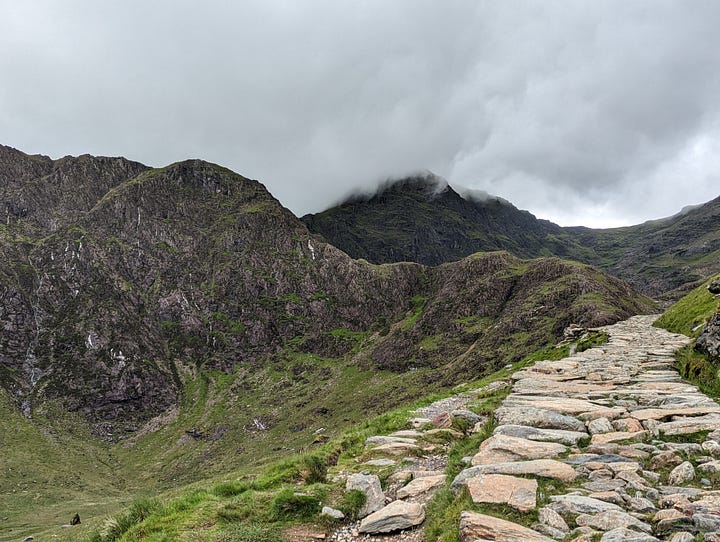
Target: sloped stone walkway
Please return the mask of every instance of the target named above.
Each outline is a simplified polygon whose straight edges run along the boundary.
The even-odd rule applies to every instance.
[[[683,381],[673,367],[674,352],[690,339],[652,327],[655,316],[638,316],[602,329],[611,335],[608,344],[556,361],[542,361],[513,375],[514,389],[494,414],[498,424],[492,437],[483,442],[470,467],[461,472],[451,485],[454,492],[467,488],[474,502],[481,504],[503,503],[532,519],[528,527],[475,512],[463,512],[460,521],[460,541],[493,540],[508,542],[565,540],[615,542],[623,541],[648,542],[665,539],[673,542],[720,541],[720,406],[692,385]]]

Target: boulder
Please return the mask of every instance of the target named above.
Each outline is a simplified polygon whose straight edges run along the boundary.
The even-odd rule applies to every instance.
[[[441,475],[429,476],[423,476],[415,478],[409,484],[397,490],[397,498],[402,499],[418,495],[440,486],[444,484],[446,479],[446,475],[442,474]]]
[[[659,542],[659,539],[649,534],[631,530],[623,527],[619,527],[605,533],[600,540],[603,542]]]
[[[713,294],[720,294],[720,278],[715,278],[717,279],[712,280],[708,286],[708,291]]]
[[[527,459],[538,459],[555,457],[567,451],[566,446],[552,442],[544,442],[503,435],[493,435],[482,443],[478,452],[472,459],[472,465],[480,465],[493,463],[515,461]]]
[[[546,429],[538,428],[522,425],[502,425],[495,428],[493,435],[505,435],[537,441],[550,442],[555,442],[567,445],[577,445],[579,441],[588,437],[587,433],[583,431],[573,431],[554,429]]]
[[[544,429],[557,429],[570,431],[585,432],[585,424],[576,418],[562,414],[552,410],[527,406],[505,407],[496,408],[494,415],[499,425],[524,425]]]
[[[693,466],[689,461],[685,461],[673,469],[668,476],[668,483],[671,485],[678,485],[694,479],[695,475],[695,470]]]
[[[504,503],[522,512],[526,512],[535,508],[538,485],[536,480],[503,475],[488,474],[469,479],[467,485],[470,496],[475,503]]]
[[[357,490],[363,492],[366,496],[366,501],[362,508],[359,510],[358,515],[362,518],[379,510],[385,505],[385,496],[381,488],[381,484],[379,478],[375,475],[352,474],[346,481],[346,491]]]
[[[557,479],[566,482],[574,481],[577,476],[576,472],[570,465],[551,459],[541,459],[537,460],[499,463],[485,465],[479,465],[465,469],[458,474],[451,484],[451,491],[458,492],[466,485],[468,480],[481,474],[492,474],[527,475],[539,477]]]
[[[696,341],[695,350],[704,354],[712,361],[720,361],[720,312],[716,312],[708,321]]]
[[[621,507],[615,504],[584,496],[572,494],[558,495],[549,497],[552,502],[548,507],[561,514],[595,514],[607,511],[624,511]]]
[[[460,517],[459,542],[475,542],[479,540],[505,542],[552,542],[553,539],[518,524],[488,515],[467,511],[462,513]]]
[[[419,504],[396,500],[379,510],[364,518],[361,522],[358,531],[362,533],[372,534],[387,533],[410,528],[420,524],[424,521],[425,515],[424,507]]]
[[[595,514],[582,514],[577,516],[576,523],[580,526],[589,526],[602,531],[610,531],[617,528],[632,528],[649,533],[652,529],[650,525],[640,520],[625,512],[614,510],[609,510]]]

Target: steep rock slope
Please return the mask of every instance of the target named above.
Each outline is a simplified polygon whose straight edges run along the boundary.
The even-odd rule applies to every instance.
[[[38,406],[51,403],[86,416],[97,434],[115,438],[181,402],[188,384],[210,370],[239,380],[300,354],[345,361],[360,368],[402,371],[421,368],[427,386],[447,385],[519,357],[558,336],[568,323],[603,324],[649,309],[646,303],[620,282],[587,267],[556,260],[523,261],[504,253],[471,256],[457,263],[431,268],[412,263],[379,266],[353,260],[331,245],[319,241],[260,184],[215,165],[193,159],[156,170],[122,159],[83,157],[51,161],[4,148],[10,165],[3,170],[2,204],[9,212],[0,240],[4,260],[0,266],[0,384],[13,395],[29,417]]]
[[[630,283],[645,294],[675,298],[699,283],[706,276],[720,270],[720,198],[669,218],[624,228],[597,230],[586,228],[564,228],[520,210],[501,198],[462,196],[434,176],[408,178],[385,185],[373,196],[356,197],[320,213],[302,217],[308,228],[355,257],[378,263],[414,261],[433,265],[456,260],[478,251],[506,250],[519,257],[557,256],[598,266]]]
[[[519,257],[577,254],[583,250],[569,239],[556,239],[562,232],[562,228],[548,221],[539,220],[527,211],[521,211],[505,200],[493,196],[461,195],[441,179],[429,174],[388,183],[380,188],[376,194],[368,196],[356,196],[337,206],[317,214],[306,215],[301,218],[311,231],[317,233],[352,256],[379,263],[411,261],[432,265],[458,260],[470,254],[481,251],[506,250]]]

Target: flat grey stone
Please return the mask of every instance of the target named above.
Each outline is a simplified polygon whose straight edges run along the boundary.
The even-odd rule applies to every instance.
[[[589,435],[583,431],[573,431],[554,429],[545,429],[522,425],[501,425],[495,428],[493,435],[504,435],[538,441],[549,442],[555,442],[567,445],[576,445],[582,439],[588,438]]]

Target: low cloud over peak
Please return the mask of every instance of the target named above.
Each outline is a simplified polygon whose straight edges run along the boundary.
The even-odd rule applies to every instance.
[[[300,4],[279,1],[234,3],[178,1],[99,3],[88,0],[0,2],[0,67],[4,77],[0,97],[0,142],[34,153],[122,155],[157,166],[196,155],[258,179],[297,214],[322,210],[352,191],[371,191],[381,179],[404,177],[409,171],[432,170],[450,182],[506,198],[518,207],[565,225],[607,226],[634,223],[676,213],[684,206],[710,200],[720,193],[720,69],[720,3],[702,0],[688,4],[659,0],[576,3],[562,1],[484,2],[469,0],[447,3],[416,1],[344,3],[317,0]]]

